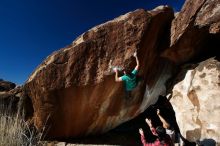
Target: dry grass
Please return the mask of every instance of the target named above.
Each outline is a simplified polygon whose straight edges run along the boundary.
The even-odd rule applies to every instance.
[[[11,111],[6,108],[3,108],[1,105],[0,118],[0,146],[31,146],[38,145],[36,146],[43,145],[42,141],[40,141],[42,138],[42,134],[37,132],[36,131],[34,128],[29,126],[26,121],[25,121],[20,117],[18,115],[14,115],[6,111]]]

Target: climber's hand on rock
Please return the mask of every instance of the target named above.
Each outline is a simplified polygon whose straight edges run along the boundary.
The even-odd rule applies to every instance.
[[[133,55],[135,57],[137,57],[137,52],[135,51]]]
[[[114,68],[113,69],[114,72],[118,72],[118,70],[116,67]]]

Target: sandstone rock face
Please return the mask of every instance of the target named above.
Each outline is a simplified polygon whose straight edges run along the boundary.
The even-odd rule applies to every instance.
[[[173,91],[173,95],[171,99],[171,102],[176,113],[177,121],[179,125],[180,129],[182,133],[188,140],[193,141],[200,140],[204,142],[208,140],[218,142],[220,142],[220,117],[219,119],[220,113],[220,97],[219,99],[220,91],[220,63],[213,58],[200,63],[195,69],[188,70],[183,80],[174,86]]]
[[[170,48],[164,52],[163,56],[165,56],[171,59],[177,63],[183,63],[190,60],[193,57],[195,57],[202,53],[203,53],[200,57],[210,53],[210,49],[213,49],[212,52],[217,52],[217,50],[213,48],[220,45],[214,45],[211,47],[213,39],[217,39],[215,43],[219,42],[220,38],[220,1],[218,0],[186,0],[186,1],[181,11],[172,22],[171,33],[171,41]],[[216,55],[216,53],[214,53],[209,56]]]
[[[165,91],[165,83],[170,76],[172,64],[166,60],[162,59],[160,55],[169,45],[169,30],[173,16],[174,18],[172,9],[166,6],[161,6],[151,11],[146,11],[141,9],[128,13],[108,22],[95,27],[86,32],[80,36],[70,45],[50,55],[33,73],[25,84],[25,89],[27,94],[32,100],[34,111],[34,124],[40,131],[44,126],[49,127],[48,132],[48,137],[76,137],[90,134],[103,133],[136,116],[143,111],[151,104],[157,101],[157,96]],[[111,67],[116,66],[133,69],[135,65],[135,61],[132,55],[136,50],[140,61],[140,70],[138,76],[140,76],[139,86],[132,92],[132,99],[128,101],[125,98],[125,91],[122,83],[116,83],[114,80],[114,74]]]

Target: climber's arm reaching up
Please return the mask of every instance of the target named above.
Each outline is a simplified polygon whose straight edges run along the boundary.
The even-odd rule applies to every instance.
[[[135,52],[133,56],[135,57],[136,61],[136,65],[135,70],[137,70],[138,72],[139,68],[139,61],[137,56],[137,52]]]
[[[157,109],[157,114],[159,118],[162,123],[164,128],[169,129],[170,128],[170,124],[161,116],[160,111],[161,110]]]

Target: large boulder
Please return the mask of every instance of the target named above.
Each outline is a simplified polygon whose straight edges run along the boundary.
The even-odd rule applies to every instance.
[[[16,88],[15,90],[16,84],[9,81],[5,81],[2,79],[0,79],[0,113],[3,114],[10,114],[15,113],[15,112],[17,108],[16,103],[18,103],[18,100],[15,95],[18,93]]]
[[[3,81],[5,80],[0,79],[0,92],[9,91],[15,88],[16,86],[16,84],[8,81]]]
[[[220,97],[219,99],[220,93],[220,62],[212,58],[200,63],[197,67],[192,66],[192,68],[186,71],[185,69],[181,72],[179,77],[182,78],[182,75],[186,74],[185,75],[184,79],[175,85],[173,89],[173,94],[171,100],[170,100],[176,113],[177,120],[180,129],[182,133],[188,140],[193,141],[200,140],[204,144],[211,145],[216,142],[220,142],[220,118],[219,120],[220,112]]]
[[[166,50],[163,54],[163,56],[168,58],[180,64],[190,60],[191,59],[197,57],[201,60],[215,55],[220,56],[219,50],[217,46],[220,46],[220,8],[219,10],[220,0],[187,0],[186,1],[180,12],[176,14],[176,16],[172,23],[171,32],[171,39],[170,48]]]
[[[169,47],[169,30],[173,16],[174,18],[172,9],[166,6],[161,6],[151,11],[147,11],[140,9],[121,16],[113,20],[97,26],[91,29],[80,36],[68,46],[52,54],[34,71],[25,84],[25,89],[27,94],[32,100],[34,112],[33,120],[36,127],[40,130],[47,127],[47,137],[75,137],[105,132],[117,126],[122,123],[135,117],[145,110],[149,105],[156,102],[158,95],[165,92],[165,84],[171,74],[172,63],[160,57],[160,55],[165,49]],[[140,61],[140,70],[138,75],[140,79],[138,87],[132,93],[132,99],[128,100],[125,99],[125,91],[122,83],[118,83],[114,81],[114,74],[112,71],[112,66],[118,66],[122,68],[128,68],[133,69],[135,65],[135,59],[131,56],[136,50]]]
[[[11,91],[4,91],[0,92],[0,113],[3,114],[10,115],[17,114],[18,110],[18,105],[19,101],[22,96],[22,89],[21,87],[17,87],[14,89],[9,90]],[[12,84],[11,82],[8,83]]]

